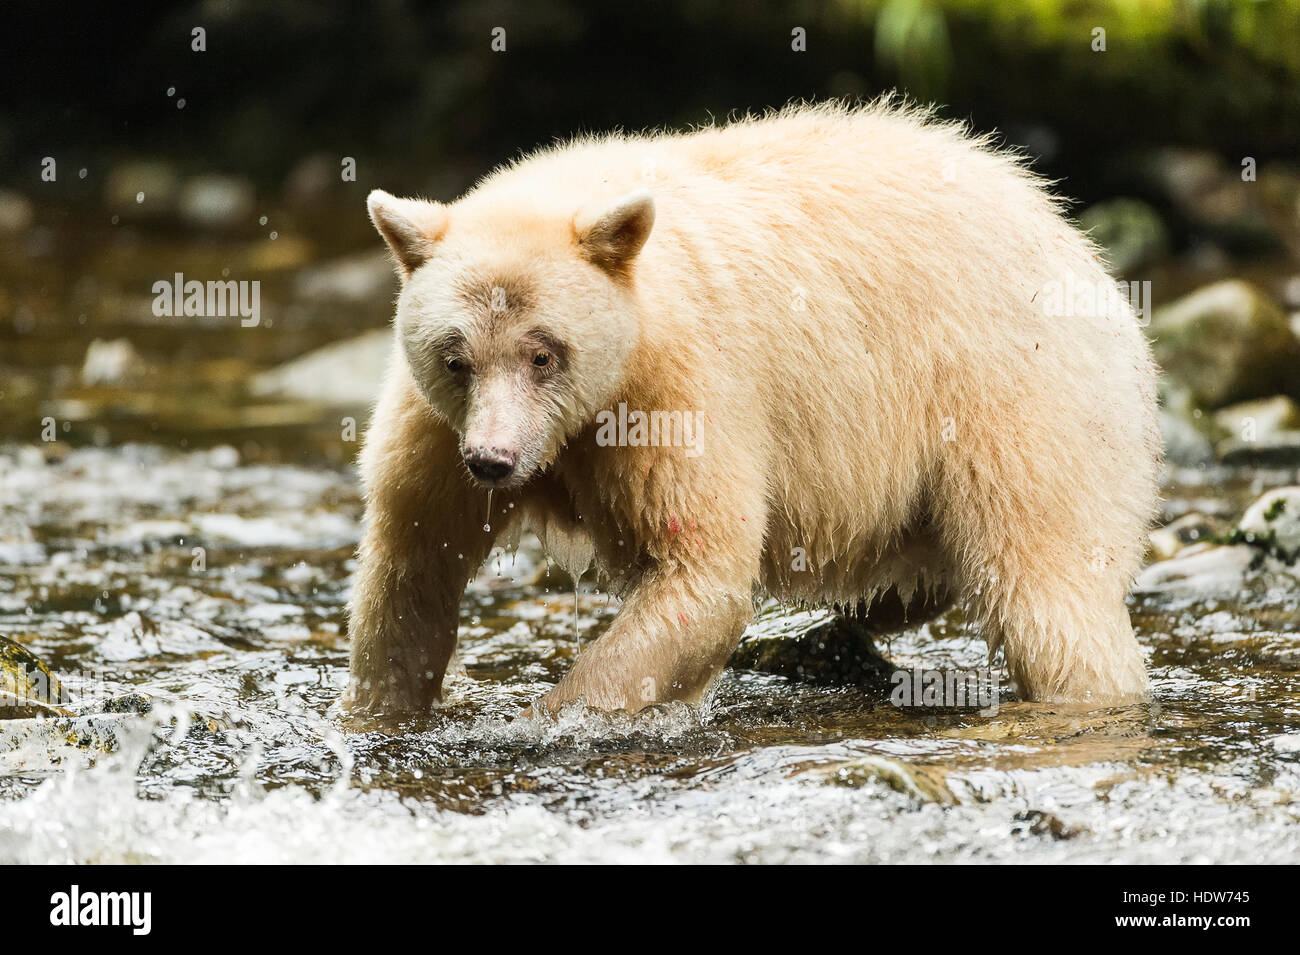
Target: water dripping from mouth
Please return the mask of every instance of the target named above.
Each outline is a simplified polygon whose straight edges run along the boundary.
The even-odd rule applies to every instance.
[[[488,490],[486,517],[483,527],[483,531],[487,533],[491,531],[491,523],[490,525],[493,492],[493,488]]]
[[[580,651],[581,647],[581,642],[579,628],[579,600],[578,589],[579,577],[575,576],[573,579],[573,596],[574,604],[573,631],[576,649]]]

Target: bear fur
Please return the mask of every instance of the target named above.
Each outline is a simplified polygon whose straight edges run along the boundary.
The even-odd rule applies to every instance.
[[[893,589],[905,600],[942,590],[961,598],[1026,699],[1114,704],[1144,698],[1148,679],[1124,604],[1157,499],[1156,372],[1133,310],[1114,291],[1093,244],[1068,223],[1042,181],[990,141],[887,100],[865,106],[809,105],[690,132],[580,138],[497,170],[452,205],[370,194],[370,216],[392,250],[402,286],[396,310],[394,358],[361,454],[367,518],[350,616],[351,678],[345,701],[359,712],[422,712],[440,699],[464,588],[494,544],[529,530],[574,575],[593,567],[623,602],[615,620],[539,703],[544,712],[578,699],[595,708],[635,710],[660,700],[699,700],[725,665],[763,593],[790,602],[855,606]],[[668,440],[609,428],[610,416],[661,413]],[[667,417],[679,412],[696,425],[693,443]]]

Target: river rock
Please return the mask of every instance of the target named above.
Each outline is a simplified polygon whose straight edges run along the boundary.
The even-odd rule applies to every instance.
[[[1300,428],[1300,407],[1286,395],[1276,395],[1270,398],[1238,403],[1224,408],[1214,413],[1213,417],[1216,423],[1226,431],[1243,440],[1253,440],[1253,436],[1271,435],[1283,430],[1292,430]]]
[[[859,788],[870,783],[880,783],[920,803],[936,803],[942,805],[955,805],[958,801],[947,783],[943,770],[937,767],[914,765],[881,756],[865,756],[845,763],[817,769],[816,773],[831,784]]]
[[[1269,163],[1259,169],[1259,187],[1265,213],[1274,230],[1290,251],[1293,259],[1300,259],[1300,166],[1277,163]]]
[[[1242,281],[1230,280],[1209,285],[1157,311],[1150,329],[1156,358],[1170,378],[1183,387],[1197,404],[1207,408],[1220,408],[1233,402],[1269,397],[1279,393],[1300,394],[1300,343],[1280,308],[1254,287]]]
[[[1085,210],[1080,217],[1080,224],[1106,252],[1106,259],[1111,270],[1117,274],[1125,274],[1162,256],[1168,248],[1168,233],[1159,215],[1152,207],[1137,199],[1117,198],[1098,203]]]
[[[1187,389],[1170,382],[1167,377],[1161,379],[1158,386],[1160,405],[1158,412],[1158,423],[1162,438],[1166,463],[1183,467],[1198,467],[1213,463],[1215,459],[1214,441],[1223,437],[1216,423],[1197,406]]]
[[[1229,464],[1262,467],[1292,467],[1300,465],[1300,408],[1287,396],[1279,395],[1268,399],[1234,404],[1215,413],[1214,421],[1228,436],[1217,444],[1216,450],[1220,459]]]
[[[770,673],[805,682],[823,685],[848,685],[887,691],[890,674],[896,669],[877,649],[870,629],[861,622],[840,616],[810,615],[800,614],[792,621],[794,632],[782,626],[769,626],[744,638],[729,662],[730,667]],[[822,618],[808,628],[807,620]]]
[[[309,205],[327,200],[341,192],[341,157],[331,154],[317,153],[303,157],[293,166],[285,181],[284,194],[289,201],[297,205]]]
[[[1239,597],[1247,589],[1281,587],[1291,590],[1300,584],[1300,487],[1284,487],[1269,491],[1251,505],[1234,528],[1205,542],[1185,546],[1169,559],[1150,565],[1136,578],[1135,591],[1149,593],[1175,593],[1200,599],[1229,599]]]
[[[1161,409],[1158,413],[1158,421],[1164,447],[1164,459],[1171,464],[1183,467],[1196,467],[1213,462],[1215,456],[1214,447],[1211,442],[1193,423],[1182,416],[1166,409]]]
[[[1223,533],[1225,529],[1220,521],[1213,517],[1195,512],[1184,515],[1166,525],[1151,532],[1149,556],[1152,561],[1167,560],[1189,546],[1214,539]]]
[[[119,733],[137,717],[133,714],[96,714],[74,716],[60,715],[52,717],[14,719],[0,723],[0,776],[22,773],[43,773],[75,766],[90,767],[104,754],[117,750],[120,745]]]
[[[1300,555],[1300,487],[1293,486],[1273,489],[1262,496],[1248,508],[1237,527],[1237,534],[1249,543],[1267,550],[1275,556],[1289,563],[1294,563]]]
[[[392,331],[385,329],[365,333],[357,337],[325,346],[256,376],[251,381],[250,388],[255,395],[274,395],[331,406],[353,408],[369,407],[377,399],[393,347]]]
[[[1262,555],[1247,545],[1219,546],[1205,544],[1186,547],[1173,558],[1150,565],[1138,575],[1134,585],[1135,592],[1147,594],[1174,594],[1202,599],[1227,599],[1239,597],[1247,579],[1260,567]]]
[[[49,666],[24,646],[0,636],[0,720],[67,714],[63,707],[71,702],[71,698]]]
[[[1254,441],[1243,441],[1235,438],[1226,440],[1218,446],[1217,452],[1224,464],[1262,468],[1289,468],[1300,467],[1300,430],[1288,430],[1277,432]]]

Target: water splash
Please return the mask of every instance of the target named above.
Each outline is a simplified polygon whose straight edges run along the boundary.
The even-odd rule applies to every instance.
[[[1293,592],[1264,589],[1209,602],[1156,591],[1134,597],[1134,623],[1153,660],[1155,704],[1076,716],[1059,707],[1008,704],[992,719],[903,711],[850,688],[816,686],[747,671],[728,671],[702,708],[673,703],[634,715],[593,713],[575,704],[548,721],[519,718],[522,708],[550,688],[571,665],[583,628],[596,639],[615,614],[607,591],[539,592],[544,555],[531,537],[509,548],[522,571],[507,578],[485,571],[468,586],[461,642],[463,675],[448,678],[446,703],[429,717],[392,725],[343,723],[333,710],[348,674],[344,616],[362,505],[350,473],[239,464],[227,453],[173,454],[155,449],[77,450],[57,464],[12,448],[0,450],[0,632],[46,658],[77,695],[113,733],[106,751],[81,744],[94,735],[57,732],[53,722],[0,724],[0,862],[687,861],[1288,861],[1300,852],[1300,769],[1291,739],[1300,733]],[[893,635],[889,655],[898,666],[982,666],[985,648],[958,613]],[[761,609],[750,635],[781,641],[822,619],[818,611]],[[909,773],[940,778],[954,805],[925,802],[926,787],[898,785]],[[105,703],[122,710],[134,694],[155,701],[151,713],[98,713]],[[206,571],[191,567],[194,546],[207,549]]]

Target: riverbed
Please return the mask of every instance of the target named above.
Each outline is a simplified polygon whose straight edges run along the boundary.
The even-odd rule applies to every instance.
[[[515,553],[495,552],[465,596],[458,663],[444,706],[428,718],[397,725],[350,725],[335,711],[348,663],[344,608],[362,510],[350,464],[259,464],[228,444],[193,451],[145,444],[61,449],[13,443],[0,447],[0,633],[43,657],[71,691],[70,718],[0,722],[0,862],[646,861],[653,862],[1293,862],[1300,854],[1300,646],[1296,588],[1264,585],[1205,599],[1178,589],[1135,592],[1130,604],[1154,682],[1151,703],[1092,712],[1000,699],[996,715],[899,708],[870,688],[820,685],[730,668],[702,708],[669,705],[632,717],[568,711],[553,723],[521,718],[518,711],[559,677],[579,648],[606,628],[618,605],[585,580],[575,585],[526,542]],[[1266,487],[1295,483],[1295,473],[1220,469],[1169,471],[1164,506],[1169,516],[1191,509],[1234,517]],[[962,668],[984,664],[984,644],[959,609],[881,640],[881,650],[899,667]],[[752,638],[807,629],[819,615],[768,604],[752,628]]]

